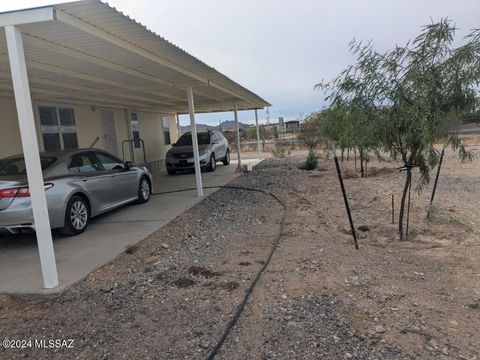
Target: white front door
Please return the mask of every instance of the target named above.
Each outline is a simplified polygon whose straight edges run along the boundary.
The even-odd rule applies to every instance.
[[[105,150],[115,155],[118,155],[117,141],[116,137],[114,115],[113,110],[105,109],[100,109],[101,127],[103,139],[104,149]]]

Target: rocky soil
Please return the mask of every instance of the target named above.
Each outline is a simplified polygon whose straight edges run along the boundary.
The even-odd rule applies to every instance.
[[[238,178],[233,184],[270,190],[287,204],[287,221],[280,245],[255,290],[242,316],[216,357],[224,359],[479,359],[480,339],[480,245],[479,241],[480,169],[479,163],[461,164],[449,153],[445,161],[434,210],[429,220],[425,217],[430,187],[423,194],[412,193],[409,241],[399,243],[396,225],[391,225],[391,193],[398,204],[404,175],[395,171],[396,163],[386,162],[369,164],[369,177],[361,180],[352,161],[342,163],[355,223],[359,230],[360,251],[354,249],[332,160],[321,159],[319,170],[305,171],[297,169],[304,156],[266,160],[254,171]],[[0,359],[30,358],[42,359],[204,359],[216,343],[244,295],[244,291],[262,265],[279,230],[282,209],[275,200],[262,193],[221,189],[84,281],[56,299],[25,299],[0,296],[0,339],[74,339],[73,349],[0,349]]]

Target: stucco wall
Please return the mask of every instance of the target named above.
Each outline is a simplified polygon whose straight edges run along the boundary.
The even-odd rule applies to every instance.
[[[77,136],[80,148],[88,148],[93,144],[97,137],[99,137],[98,141],[95,143],[94,147],[99,148],[103,148],[102,140],[99,116],[99,112],[94,108],[92,111],[92,108],[87,106],[73,106],[77,129]]]
[[[5,98],[0,98],[0,125],[2,130],[0,132],[0,158],[21,153],[21,141],[17,118],[16,107],[13,99]]]
[[[178,132],[177,132],[175,116],[171,115],[155,113],[137,112],[139,123],[139,135],[145,142],[147,161],[154,161],[164,159],[168,150],[172,145],[165,145],[163,131],[162,116],[168,116],[169,120],[171,143],[175,142],[178,138]],[[135,155],[136,159],[144,160],[140,150],[137,149]]]

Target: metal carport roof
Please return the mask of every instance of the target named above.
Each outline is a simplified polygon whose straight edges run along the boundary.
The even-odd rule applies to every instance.
[[[259,109],[271,105],[257,95],[117,10],[98,0],[85,0],[39,8],[22,10],[0,14],[4,19],[10,14],[30,13],[34,10],[52,11],[54,21],[27,23],[19,25],[23,36],[31,93],[34,100],[45,101],[55,101],[126,108],[148,111],[158,111],[172,113],[189,113],[185,89],[190,86],[194,90],[196,112],[232,111],[236,103],[238,110]],[[0,28],[0,96],[13,96],[12,85],[4,28]]]

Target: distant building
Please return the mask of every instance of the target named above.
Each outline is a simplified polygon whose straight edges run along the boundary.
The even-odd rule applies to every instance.
[[[300,121],[298,120],[293,120],[289,121],[284,122],[284,126],[285,132],[290,133],[299,131],[300,125]]]
[[[275,128],[277,129],[278,133],[291,133],[299,131],[300,125],[300,121],[298,120],[293,120],[285,121],[281,116],[278,123],[272,123],[264,127],[268,130]]]

